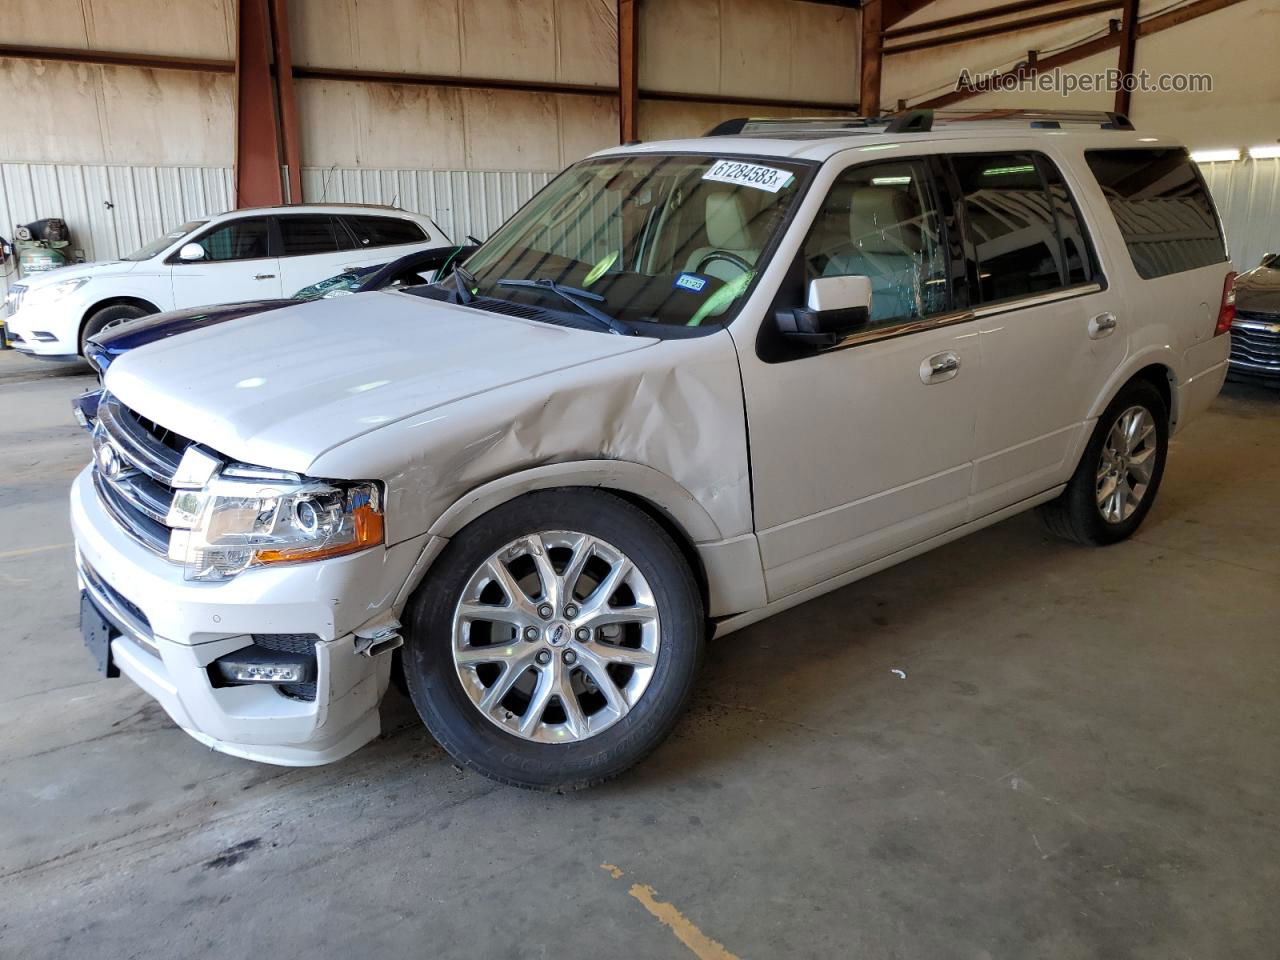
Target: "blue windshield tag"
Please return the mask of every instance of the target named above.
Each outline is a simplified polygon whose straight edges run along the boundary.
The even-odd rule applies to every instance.
[[[679,289],[694,293],[702,293],[708,283],[708,278],[699,274],[686,272],[679,275],[675,280],[673,284],[673,289]]]

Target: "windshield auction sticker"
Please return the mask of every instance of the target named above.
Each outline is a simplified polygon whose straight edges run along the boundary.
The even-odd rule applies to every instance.
[[[790,182],[792,174],[788,171],[770,167],[733,160],[720,159],[716,161],[713,165],[701,178],[705,180],[750,187],[775,193]]]

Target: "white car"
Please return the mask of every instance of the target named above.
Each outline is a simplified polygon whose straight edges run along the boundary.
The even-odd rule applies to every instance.
[[[1212,402],[1225,377],[1232,307],[1230,265],[1212,200],[1185,149],[1106,117],[941,123],[917,114],[894,122],[737,123],[735,134],[607,149],[560,174],[444,282],[277,309],[142,346],[118,358],[79,410],[93,431],[94,457],[70,491],[86,641],[104,671],[126,673],[198,741],[236,756],[283,764],[322,764],[350,753],[379,733],[379,701],[401,664],[414,703],[431,732],[457,760],[503,782],[541,788],[585,786],[621,772],[659,744],[688,702],[705,642],[1037,505],[1053,530],[1090,545],[1128,538],[1153,505],[1171,437]]]
[[[153,313],[222,303],[279,298],[350,268],[386,262],[412,251],[449,242],[442,231],[427,217],[392,208],[338,204],[244,209],[184,224],[120,260],[67,266],[12,284],[5,300],[8,336],[18,350],[32,356],[53,359],[75,359],[91,336],[113,325]]]

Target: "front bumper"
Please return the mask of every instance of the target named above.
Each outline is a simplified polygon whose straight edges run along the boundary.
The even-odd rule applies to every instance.
[[[82,586],[102,609],[114,604],[133,616],[132,628],[110,642],[113,658],[120,671],[160,703],[176,724],[202,743],[233,756],[283,765],[314,765],[339,760],[376,736],[380,729],[378,704],[389,682],[391,656],[366,657],[356,652],[355,629],[389,610],[421,552],[425,536],[385,550],[371,550],[341,558],[273,569],[255,569],[223,583],[186,582],[182,568],[153,554],[130,539],[102,508],[87,468],[76,478],[71,491],[71,517]],[[214,687],[207,667],[218,658],[252,644],[251,634],[316,634],[317,677],[315,701],[293,700],[270,684]]]
[[[72,328],[77,325],[60,316],[50,316],[48,312],[29,307],[11,314],[4,320],[8,337],[14,348],[30,356],[51,359],[72,359],[78,355],[77,328],[69,334],[62,327]],[[59,315],[65,311],[70,318],[74,309],[78,309],[78,304],[66,305],[59,301],[58,308]]]

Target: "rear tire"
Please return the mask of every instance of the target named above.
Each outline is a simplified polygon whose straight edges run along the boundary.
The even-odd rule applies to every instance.
[[[409,603],[403,662],[411,699],[430,732],[456,761],[498,781],[531,789],[578,789],[602,783],[639,762],[667,737],[688,703],[704,648],[705,621],[700,591],[678,547],[658,523],[632,504],[605,491],[568,488],[528,493],[475,520],[450,541]]]
[[[117,304],[102,308],[91,315],[85,323],[81,333],[79,351],[83,357],[89,339],[107,328],[148,315],[154,312],[135,305],[127,304]]]
[[[1128,538],[1138,529],[1155,499],[1164,472],[1169,440],[1169,409],[1159,389],[1145,380],[1132,381],[1124,387],[1101,415],[1076,470],[1061,496],[1038,509],[1045,528],[1055,535],[1084,545],[1103,546]]]

